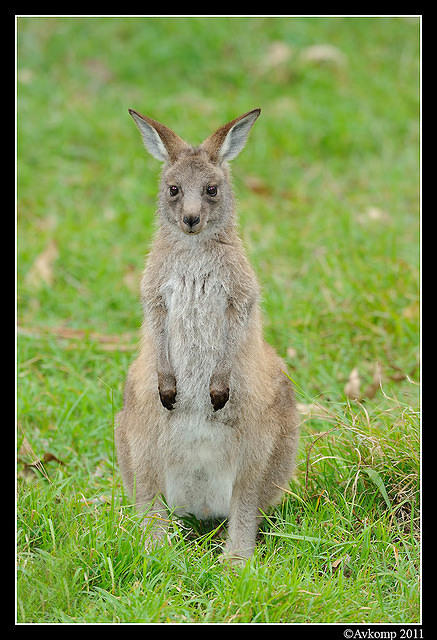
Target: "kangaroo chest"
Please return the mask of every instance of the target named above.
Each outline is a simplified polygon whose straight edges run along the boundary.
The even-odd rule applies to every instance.
[[[225,315],[227,300],[226,293],[221,281],[212,269],[200,270],[196,267],[196,274],[188,266],[182,273],[175,269],[161,290],[167,310],[166,331],[169,360],[175,374],[179,401],[183,403],[188,402],[202,401],[210,406],[209,389],[209,380],[217,362],[223,355],[225,349],[226,323]]]

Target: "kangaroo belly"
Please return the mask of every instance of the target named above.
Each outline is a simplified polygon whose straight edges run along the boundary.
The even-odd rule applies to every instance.
[[[179,515],[192,514],[199,519],[226,517],[229,513],[230,503],[236,475],[236,450],[233,429],[224,424],[206,421],[202,414],[192,412],[188,414],[173,415],[170,422],[170,430],[169,447],[171,454],[167,456],[167,462],[165,476],[165,497],[170,507]]]
[[[177,399],[179,407],[210,407],[209,388],[209,381],[218,359],[222,356],[225,340],[225,321],[226,295],[220,283],[210,274],[194,276],[174,276],[167,284],[165,294],[167,310],[167,329],[169,357],[177,382]]]

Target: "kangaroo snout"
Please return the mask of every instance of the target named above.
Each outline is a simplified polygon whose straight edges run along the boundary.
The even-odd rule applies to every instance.
[[[183,222],[184,224],[188,230],[188,232],[193,232],[195,227],[200,223],[200,216],[198,215],[184,215],[183,218]]]

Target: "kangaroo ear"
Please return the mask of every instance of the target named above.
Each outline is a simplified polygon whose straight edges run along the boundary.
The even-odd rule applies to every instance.
[[[185,142],[170,129],[164,125],[146,116],[140,114],[132,109],[129,109],[129,113],[133,118],[141,134],[145,146],[151,155],[162,162],[168,161],[173,162],[183,149],[187,149],[189,145]]]
[[[216,130],[213,134],[202,143],[201,147],[207,151],[212,161],[218,163],[231,160],[238,155],[245,145],[250,130],[258,116],[260,115],[261,109],[257,108],[240,116]]]

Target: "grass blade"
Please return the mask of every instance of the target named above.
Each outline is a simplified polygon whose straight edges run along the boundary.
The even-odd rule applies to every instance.
[[[375,485],[378,489],[383,497],[389,509],[391,509],[392,505],[390,500],[384,483],[380,475],[374,469],[370,468],[364,468],[363,470],[366,472],[370,479]]]

